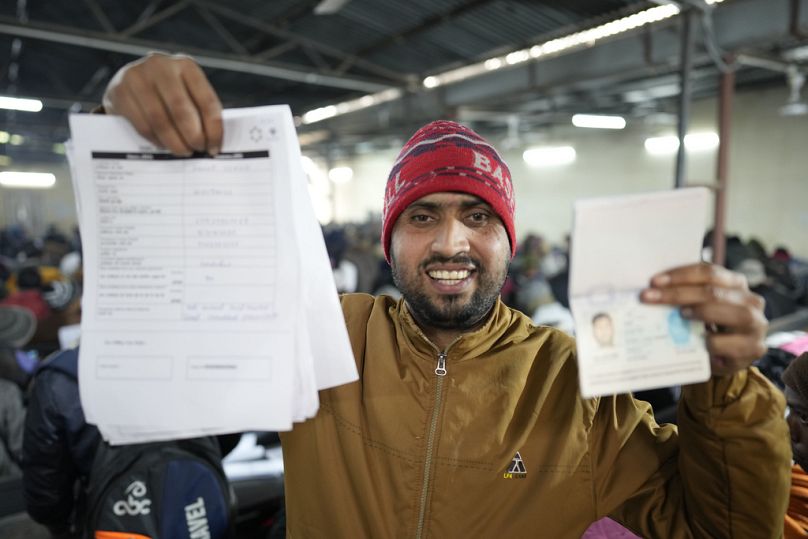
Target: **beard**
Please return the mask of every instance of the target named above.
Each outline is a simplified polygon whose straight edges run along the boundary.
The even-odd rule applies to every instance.
[[[449,258],[435,256],[420,263],[414,274],[399,267],[391,254],[391,264],[393,281],[405,300],[415,320],[423,326],[453,330],[470,330],[482,322],[494,306],[508,273],[508,262],[498,271],[492,272],[478,261],[466,256],[457,256]],[[478,285],[468,300],[461,295],[441,295],[433,300],[418,283],[419,278],[426,275],[426,269],[431,264],[453,264],[474,265]]]

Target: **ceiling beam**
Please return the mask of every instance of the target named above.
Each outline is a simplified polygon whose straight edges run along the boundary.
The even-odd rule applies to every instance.
[[[84,2],[104,31],[108,33],[115,33],[116,29],[104,12],[95,0],[84,0]]]
[[[407,82],[407,77],[396,71],[382,66],[336,48],[290,31],[254,18],[232,9],[207,0],[196,0],[196,1],[222,16],[246,26],[262,31],[270,35],[306,46],[321,53],[343,61],[349,61],[354,65],[369,72],[399,83]]]
[[[631,32],[588,47],[494,71],[435,89],[403,94],[403,98],[328,119],[305,129],[332,129],[345,134],[376,130],[382,117],[391,125],[401,125],[441,117],[460,107],[485,106],[506,101],[516,103],[584,91],[609,92],[615,88],[631,89],[632,82],[676,73],[680,44],[678,34],[671,31],[679,22],[678,17],[661,23],[646,31]],[[722,4],[713,14],[717,45],[723,50],[746,54],[778,48],[784,45],[794,46],[796,39],[790,31],[789,16],[792,1],[798,1],[807,11],[798,23],[805,28],[808,24],[808,0],[747,0]],[[697,54],[693,65],[718,73],[707,54]],[[661,83],[658,79],[654,83],[637,82],[638,88]],[[656,98],[671,99],[668,94]]]
[[[191,2],[191,0],[180,0],[158,12],[149,15],[145,18],[139,17],[137,21],[133,24],[119,33],[120,37],[129,37],[141,32],[146,29],[178,13],[186,8]]]
[[[369,53],[378,51],[391,45],[397,44],[418,34],[432,29],[442,24],[449,23],[455,18],[468,12],[491,3],[494,0],[469,0],[464,3],[453,7],[445,12],[432,15],[419,22],[416,26],[411,27],[394,34],[386,36],[358,50],[355,54],[359,56]]]
[[[250,52],[227,30],[218,18],[213,15],[207,7],[198,4],[194,4],[194,8],[205,21],[208,26],[214,30],[219,36],[230,48],[235,53],[245,56],[249,56]]]
[[[151,52],[182,52],[191,54],[198,63],[205,67],[245,73],[301,83],[372,93],[389,88],[389,84],[352,77],[325,74],[314,72],[311,68],[258,62],[231,54],[224,54],[207,50],[181,46],[176,44],[112,36],[102,33],[83,30],[81,31],[56,25],[39,23],[35,24],[18,24],[14,18],[0,16],[0,33],[14,36],[41,40],[136,56],[143,56]]]

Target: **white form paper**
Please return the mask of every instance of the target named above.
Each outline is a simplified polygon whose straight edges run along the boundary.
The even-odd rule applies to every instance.
[[[302,268],[328,264],[327,258],[300,242],[301,215],[313,215],[309,200],[291,196],[294,184],[305,185],[289,107],[225,110],[223,152],[217,157],[178,158],[156,148],[137,135],[127,121],[114,117],[76,114],[70,118],[73,137],[71,160],[83,234],[85,283],[80,356],[81,397],[88,419],[98,424],[104,434],[120,443],[244,430],[289,430],[293,420],[302,420],[317,412],[314,364],[337,365],[326,382],[334,385],[357,379],[357,375],[333,280],[315,284],[322,292],[333,296],[339,316],[321,320],[320,336],[333,337],[328,357],[311,358],[313,335],[302,300],[308,288]],[[323,242],[315,221],[312,225]]]
[[[571,308],[575,321],[581,394],[588,397],[705,381],[710,375],[709,359],[703,340],[704,324],[683,319],[677,308],[639,303],[640,292],[649,285],[651,277],[660,272],[699,261],[707,214],[708,192],[701,187],[673,191],[578,201],[575,205],[569,291]]]

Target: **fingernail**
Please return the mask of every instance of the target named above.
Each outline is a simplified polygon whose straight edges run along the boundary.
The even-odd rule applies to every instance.
[[[680,315],[684,318],[688,319],[692,318],[693,314],[693,309],[689,307],[682,307],[680,310]]]
[[[659,286],[665,286],[671,282],[671,277],[667,274],[660,274],[652,277],[652,284]]]
[[[645,289],[642,294],[643,299],[647,301],[657,301],[661,299],[662,295],[659,290],[651,289]]]
[[[211,147],[209,150],[209,154],[213,156],[218,155],[218,154],[220,150],[218,147]]]

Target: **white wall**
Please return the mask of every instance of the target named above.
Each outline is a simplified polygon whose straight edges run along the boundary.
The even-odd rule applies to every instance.
[[[14,165],[8,168],[18,171],[50,172],[56,176],[56,184],[50,189],[25,189],[0,187],[0,227],[16,224],[21,225],[36,236],[41,235],[49,224],[56,223],[64,232],[69,233],[77,221],[71,180],[68,165],[64,164],[32,165]]]
[[[787,92],[784,84],[782,88],[751,92],[740,92],[735,96],[730,147],[727,230],[744,238],[757,237],[771,250],[778,244],[786,245],[796,254],[808,258],[808,116],[785,118],[778,115],[778,108],[785,103]],[[646,137],[674,133],[676,127],[654,128],[631,121],[625,130],[619,131],[555,128],[548,136],[548,144],[572,144],[577,150],[577,160],[571,165],[538,169],[529,167],[521,158],[521,151],[505,152],[504,157],[510,166],[517,198],[516,226],[519,238],[530,232],[539,232],[553,242],[559,242],[569,230],[572,203],[577,198],[665,189],[673,186],[675,155],[662,157],[649,155],[642,146]],[[359,157],[353,161],[354,177],[353,182],[335,187],[335,218],[341,222],[363,220],[369,212],[380,212],[386,178],[397,151],[392,151]],[[688,154],[688,183],[713,183],[715,175],[715,151]],[[717,131],[716,100],[694,102],[690,131]]]

